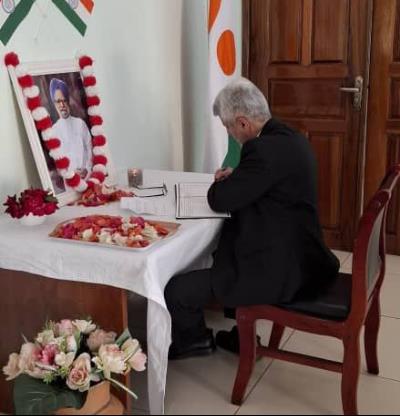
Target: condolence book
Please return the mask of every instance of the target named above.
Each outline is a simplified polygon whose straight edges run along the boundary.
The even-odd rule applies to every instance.
[[[230,213],[219,213],[212,210],[209,205],[207,199],[207,193],[212,183],[179,183],[175,185],[176,193],[176,219],[183,219],[206,218],[225,218],[230,217]]]

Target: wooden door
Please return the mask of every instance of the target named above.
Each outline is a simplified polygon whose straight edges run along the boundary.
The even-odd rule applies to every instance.
[[[360,215],[362,202],[362,180],[365,140],[366,99],[362,100],[360,109],[353,106],[353,94],[341,91],[342,87],[353,87],[357,76],[361,76],[364,81],[363,91],[364,97],[368,82],[368,71],[372,14],[372,0],[243,0],[243,62],[244,74],[262,90],[268,99],[273,116],[278,118],[302,131],[309,139],[315,151],[319,164],[319,210],[326,240],[330,248],[351,249],[357,221]]]
[[[379,0],[374,2],[374,23],[371,62],[370,102],[368,114],[368,126],[365,183],[365,201],[369,200],[377,189],[388,168],[395,163],[400,163],[400,0]],[[387,244],[388,252],[400,255],[400,192],[396,189],[389,208],[387,228]]]

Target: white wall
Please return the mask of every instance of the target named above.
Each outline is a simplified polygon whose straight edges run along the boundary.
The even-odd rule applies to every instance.
[[[49,0],[37,0],[30,14],[18,29],[6,48],[0,43],[0,203],[8,195],[18,192],[30,185],[40,185],[28,142],[6,69],[3,63],[3,57],[7,51],[16,51],[23,61],[73,58],[77,50],[82,50],[95,58],[95,67],[102,103],[102,110],[107,135],[114,162],[118,167],[139,166],[147,168],[182,169],[183,163],[181,108],[181,23],[182,0],[98,0],[84,39]]]
[[[78,50],[88,53],[95,58],[95,66],[107,136],[115,165],[120,168],[135,166],[150,168],[201,171],[201,166],[207,107],[208,48],[207,29],[207,0],[96,0],[96,5],[84,39],[49,0],[37,0],[30,14],[18,29],[6,48],[0,43],[0,206],[6,195],[16,193],[30,185],[36,186],[40,184],[18,107],[14,98],[6,69],[2,62],[6,51],[16,51],[23,61],[72,58]],[[241,0],[229,0],[237,14],[237,24],[241,25]],[[241,39],[237,46],[241,51]]]

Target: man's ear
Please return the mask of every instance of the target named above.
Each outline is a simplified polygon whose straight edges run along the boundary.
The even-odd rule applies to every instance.
[[[247,118],[243,116],[239,116],[238,118],[237,116],[237,121],[243,129],[248,128],[248,127],[250,124]]]

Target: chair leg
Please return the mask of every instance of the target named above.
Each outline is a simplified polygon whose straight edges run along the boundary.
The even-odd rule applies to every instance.
[[[284,333],[285,327],[280,325],[274,322],[270,338],[268,347],[272,349],[278,349]]]
[[[360,331],[355,336],[351,336],[343,340],[344,348],[344,354],[341,389],[342,391],[342,400],[344,415],[358,415],[357,400],[357,396],[360,367]]]
[[[254,321],[250,321],[238,320],[238,326],[240,341],[240,360],[234,386],[232,393],[231,402],[236,405],[241,405],[249,381],[253,370],[256,358],[256,325]]]
[[[379,296],[375,296],[366,319],[365,326],[365,333],[364,340],[365,350],[368,372],[372,374],[379,374],[379,366],[377,349],[378,341],[378,336],[380,325],[380,303]]]

